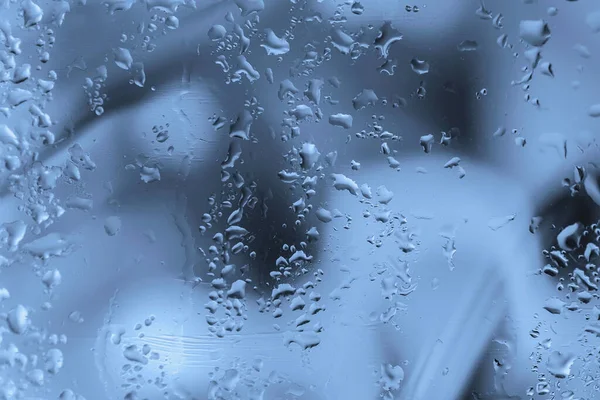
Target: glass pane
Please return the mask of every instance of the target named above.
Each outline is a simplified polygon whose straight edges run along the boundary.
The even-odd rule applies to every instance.
[[[0,0],[0,399],[326,400],[331,399],[594,399],[598,390],[600,319],[598,263],[600,231],[597,131],[600,115],[599,78],[600,4],[582,0],[391,1],[277,0]]]

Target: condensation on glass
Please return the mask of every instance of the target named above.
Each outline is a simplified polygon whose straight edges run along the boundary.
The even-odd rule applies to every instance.
[[[600,254],[598,157],[600,4],[585,0],[387,1],[279,0],[0,0],[0,399],[149,399],[188,400],[465,399],[593,399],[598,398],[600,318],[598,262]]]

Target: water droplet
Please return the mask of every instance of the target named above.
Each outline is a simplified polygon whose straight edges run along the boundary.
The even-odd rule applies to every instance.
[[[312,168],[319,158],[321,154],[320,153],[315,145],[310,143],[304,143],[299,153],[301,157],[302,161],[301,165],[303,169],[308,169]]]
[[[592,33],[599,33],[600,31],[600,10],[590,12],[586,17],[585,21],[589,28],[591,29]]]
[[[377,37],[374,42],[375,47],[379,52],[381,58],[387,58],[389,54],[389,50],[392,44],[400,40],[402,40],[403,36],[400,32],[393,27],[391,21],[385,21],[381,28]]]
[[[520,33],[520,37],[527,43],[533,46],[540,47],[544,45],[551,37],[551,33],[547,23],[542,20],[521,20],[519,27]]]
[[[124,48],[117,48],[113,50],[114,62],[120,68],[125,70],[129,70],[132,66],[133,62],[133,59],[129,50]]]
[[[224,38],[227,32],[226,28],[222,25],[216,24],[210,27],[207,33],[209,39],[216,41]]]
[[[562,310],[562,309],[565,305],[565,303],[559,299],[555,297],[554,297],[547,299],[545,303],[543,308],[547,311],[552,314],[561,314]]]
[[[390,391],[398,390],[400,388],[401,384],[404,379],[404,371],[402,367],[398,365],[394,366],[390,364],[386,364],[381,366],[381,383],[384,390],[389,392]]]
[[[245,56],[239,55],[237,58],[237,63],[233,81],[237,82],[241,80],[245,76],[249,82],[254,82],[260,78],[260,74],[248,61]]]
[[[60,393],[58,400],[85,400],[85,398],[81,396],[76,394],[76,393],[69,389],[66,389]]]
[[[547,366],[549,372],[554,376],[561,379],[568,377],[571,372],[571,368],[576,358],[575,356],[569,353],[563,353],[559,351],[553,351],[549,356],[546,366]]]
[[[419,75],[427,74],[429,71],[430,66],[428,62],[415,58],[413,58],[410,63],[411,67],[412,70]]]
[[[241,12],[241,16],[247,16],[253,13],[258,13],[264,10],[265,5],[264,4],[264,0],[235,0],[235,4],[237,5]]]
[[[165,26],[169,29],[177,29],[179,26],[179,20],[176,16],[172,15],[169,15],[165,20]]]
[[[265,75],[268,82],[268,83],[272,84],[274,81],[274,76],[273,71],[271,68],[267,68],[265,71]]]
[[[308,83],[308,87],[303,94],[311,101],[317,105],[321,104],[320,103],[321,95],[321,90],[324,84],[324,81],[320,79],[311,79]]]
[[[290,49],[289,42],[285,38],[281,38],[276,35],[272,29],[266,29],[265,43],[259,45],[264,48],[268,55],[275,55],[279,56],[288,53]]]
[[[10,293],[7,288],[0,288],[0,302],[11,298]]]
[[[464,40],[457,46],[458,50],[462,52],[475,51],[477,50],[479,46],[477,42],[473,40]]]
[[[317,218],[322,222],[327,223],[332,221],[333,220],[333,216],[332,212],[328,210],[321,207],[317,209],[316,214]]]
[[[58,233],[54,232],[23,245],[23,249],[32,255],[43,259],[47,259],[51,256],[61,256],[69,246],[70,242],[64,237]]]
[[[230,288],[227,292],[227,298],[243,299],[245,298],[246,288],[246,282],[242,280],[236,280],[236,281],[232,283]]]
[[[541,58],[541,50],[538,48],[533,48],[525,51],[524,54],[525,59],[528,60],[532,68],[535,69],[537,66]]]
[[[333,47],[335,48],[343,54],[349,54],[352,47],[354,43],[354,39],[349,35],[344,32],[339,28],[332,29],[331,37]]]
[[[591,53],[588,47],[584,45],[580,44],[575,44],[573,48],[582,58],[588,59],[591,57]]]
[[[225,159],[221,164],[222,169],[226,169],[234,167],[237,160],[241,157],[242,151],[241,145],[240,145],[239,141],[232,141],[229,146],[227,155]]]
[[[320,344],[320,338],[317,333],[313,332],[285,332],[284,337],[284,342],[285,346],[289,346],[292,344],[297,344],[303,350],[307,350],[317,346]]]
[[[600,103],[596,104],[595,104],[589,107],[588,111],[588,115],[595,118],[600,117]]]
[[[38,369],[33,369],[27,373],[27,380],[31,383],[36,386],[43,386],[44,384],[44,373],[42,370]]]
[[[486,9],[486,8],[482,0],[480,0],[480,5],[481,6],[476,9],[475,13],[480,19],[485,20],[491,20],[492,18],[492,12]]]
[[[379,99],[374,90],[370,89],[363,89],[358,95],[353,98],[352,102],[354,110],[360,110],[369,106],[374,106]]]
[[[135,2],[135,0],[105,0],[102,4],[106,5],[110,13],[113,14],[117,11],[126,11],[130,9],[133,5]]]
[[[339,113],[337,114],[330,115],[329,119],[329,123],[334,126],[341,127],[345,129],[348,129],[352,127],[353,122],[353,118],[352,116],[348,114]]]
[[[342,174],[331,174],[334,181],[333,185],[335,189],[340,190],[346,190],[353,195],[357,196],[359,188],[357,183],[353,180]]]
[[[458,166],[461,161],[462,160],[458,157],[454,157],[444,164],[444,168],[452,168]]]
[[[251,114],[248,110],[244,109],[238,116],[235,122],[232,124],[230,126],[229,136],[233,138],[239,138],[245,140],[249,140],[250,136],[250,130],[253,120],[253,118]]]
[[[386,205],[392,200],[394,195],[392,191],[388,190],[386,186],[382,185],[376,189],[376,193],[379,198],[378,201],[380,203]]]
[[[31,65],[29,64],[22,64],[21,66],[17,67],[14,71],[13,75],[12,82],[16,84],[21,83],[25,81],[30,78],[31,74]]]
[[[43,16],[43,10],[35,3],[31,0],[26,0],[22,3],[23,13],[24,26],[28,28],[38,24],[42,20]]]
[[[148,364],[148,358],[144,356],[140,350],[138,349],[137,345],[130,345],[124,348],[123,354],[124,358],[132,362],[139,363],[144,365]]]
[[[7,100],[8,104],[12,107],[16,107],[33,98],[33,94],[28,90],[18,88],[14,88],[8,92]]]
[[[5,223],[0,231],[5,233],[7,237],[3,239],[9,247],[9,251],[13,252],[17,250],[20,243],[23,239],[26,233],[27,224],[21,220],[19,220],[9,223]]]
[[[314,114],[312,110],[309,106],[302,104],[297,106],[289,112],[290,114],[291,115],[295,117],[297,121],[306,121],[314,117]]]
[[[579,248],[584,229],[584,225],[579,222],[577,222],[564,228],[557,236],[557,242],[560,248],[566,251],[572,251]]]
[[[4,124],[0,124],[0,142],[4,144],[10,144],[16,146],[19,144],[18,139],[14,131]]]
[[[122,225],[121,219],[119,217],[115,216],[110,216],[105,219],[104,225],[104,229],[107,235],[111,236],[115,236],[120,230]]]
[[[550,393],[550,386],[548,382],[544,381],[540,382],[539,381],[536,385],[536,391],[538,395],[543,396],[544,396]]]
[[[508,36],[506,34],[502,34],[497,38],[496,42],[500,48],[505,48],[507,45],[508,40]]]
[[[9,329],[14,333],[20,335],[25,333],[28,329],[30,324],[29,313],[25,307],[21,305],[17,305],[17,306],[8,312],[6,319]]]
[[[132,78],[135,85],[139,87],[144,87],[146,79],[146,76],[144,68],[144,64],[141,62],[134,62],[131,68]]]
[[[364,11],[364,7],[360,2],[356,1],[351,5],[351,12],[356,15],[361,15]]]
[[[567,146],[567,140],[565,136],[559,133],[545,133],[539,136],[539,140],[542,146],[552,148],[557,151],[561,158],[566,158],[568,149]]]
[[[54,270],[47,271],[44,275],[43,274],[42,281],[47,288],[51,289],[61,284],[62,280],[62,276],[60,272],[56,269],[52,269]]]

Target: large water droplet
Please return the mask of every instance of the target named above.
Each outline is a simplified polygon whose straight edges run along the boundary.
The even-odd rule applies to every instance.
[[[555,297],[554,297],[547,299],[545,303],[543,308],[547,311],[552,314],[560,314],[562,311],[562,309],[565,305],[565,303],[561,300]]]
[[[104,225],[104,229],[107,235],[111,236],[115,236],[120,230],[122,225],[121,219],[119,217],[115,216],[110,216],[105,219]]]
[[[334,114],[329,117],[329,123],[334,126],[341,127],[345,129],[348,129],[352,127],[353,122],[353,118],[351,115],[342,113],[336,113],[338,114]]]
[[[18,139],[14,131],[4,124],[0,124],[0,142],[6,144],[10,144],[16,146],[19,144]]]
[[[571,371],[571,368],[576,358],[574,355],[567,353],[563,353],[559,351],[553,351],[550,355],[547,362],[547,367],[549,372],[556,377],[562,379],[568,377]]]
[[[375,47],[379,52],[381,58],[387,58],[389,54],[389,50],[392,44],[400,40],[402,40],[403,36],[400,32],[393,27],[391,21],[385,21],[381,28],[377,37],[374,42]]]
[[[564,228],[557,236],[557,242],[561,249],[568,251],[572,251],[576,249],[580,246],[581,238],[583,234],[584,229],[584,225],[579,222],[577,222]]]
[[[299,153],[301,157],[302,161],[301,167],[305,169],[309,169],[313,167],[320,157],[320,153],[315,145],[310,143],[304,143],[300,152]]]
[[[596,118],[600,117],[600,103],[590,106],[588,112],[589,116]]]
[[[235,0],[235,4],[237,5],[241,12],[241,16],[247,16],[252,13],[256,13],[260,12],[264,9],[265,5],[264,4],[264,0]]]
[[[419,75],[427,74],[429,71],[430,66],[428,62],[415,58],[413,58],[410,63],[411,67],[412,70]]]
[[[347,54],[351,52],[350,51],[354,43],[354,39],[349,35],[344,32],[339,28],[335,28],[331,34],[333,47],[335,48],[343,54]]]
[[[213,40],[220,40],[224,38],[227,32],[225,27],[223,25],[215,24],[210,27],[207,34],[210,39]]]
[[[359,188],[357,183],[353,180],[342,174],[332,174],[332,178],[334,179],[334,188],[338,190],[346,190],[353,195],[357,195]]]
[[[289,42],[285,38],[281,38],[276,35],[272,29],[266,29],[265,43],[259,45],[264,48],[268,55],[275,55],[279,56],[287,53],[290,49]]]
[[[351,12],[356,15],[362,15],[362,14],[364,11],[364,7],[360,2],[356,1],[351,5]]]
[[[230,126],[229,136],[233,138],[238,138],[246,140],[249,140],[250,130],[253,120],[253,118],[251,114],[248,110],[244,109],[238,116],[235,122],[232,124]]]
[[[544,45],[551,37],[551,33],[547,23],[542,20],[524,20],[520,22],[519,28],[520,32],[520,36],[524,41],[533,46],[540,47]]]
[[[23,11],[23,18],[25,27],[31,27],[38,24],[42,20],[43,16],[43,11],[40,6],[35,3],[31,0],[26,0],[22,3]]]
[[[356,111],[367,107],[368,106],[373,106],[379,99],[374,90],[370,89],[363,89],[352,101],[353,107]]]
[[[113,49],[113,53],[115,64],[120,68],[125,70],[129,70],[133,63],[133,59],[129,50],[124,48],[117,48]]]
[[[30,324],[29,315],[28,311],[23,305],[18,305],[8,312],[6,319],[9,329],[14,333],[19,335],[24,334],[27,330]]]
[[[593,33],[599,33],[600,31],[600,10],[590,12],[585,19],[586,23]]]

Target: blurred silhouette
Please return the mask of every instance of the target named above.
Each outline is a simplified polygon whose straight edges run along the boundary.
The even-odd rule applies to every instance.
[[[136,86],[133,72],[114,67],[114,48],[134,46],[153,22],[143,4],[109,13],[105,4],[74,5],[59,28],[49,66],[60,74],[46,112],[53,117],[56,141],[21,170],[39,165],[66,165],[79,145],[96,164],[53,192],[65,202],[82,196],[93,199],[93,211],[71,209],[47,229],[79,239],[76,251],[38,267],[62,270],[63,285],[49,294],[33,289],[16,301],[39,305],[51,297],[52,308],[35,316],[35,321],[67,335],[70,344],[64,347],[65,367],[46,387],[55,394],[68,387],[89,399],[115,398],[220,399],[276,399],[399,398],[403,399],[522,398],[538,377],[529,358],[539,344],[530,334],[547,298],[555,294],[556,280],[534,274],[544,263],[542,250],[553,245],[557,233],[552,227],[596,220],[595,205],[583,191],[574,198],[559,182],[591,155],[556,156],[515,144],[515,139],[562,126],[563,113],[548,113],[543,99],[539,108],[524,102],[522,115],[510,108],[522,87],[507,89],[518,72],[510,54],[520,45],[515,32],[511,50],[495,45],[501,27],[512,33],[525,14],[544,12],[540,6],[433,1],[418,9],[382,1],[366,4],[361,14],[355,5],[341,5],[347,20],[339,24],[332,3],[272,2],[262,12],[240,16],[240,8],[260,6],[259,0],[179,6],[179,26],[150,40],[154,51],[133,50],[134,62],[143,62],[145,84]],[[242,311],[231,305],[222,321],[212,321],[208,311],[219,274],[213,264],[233,267],[226,280],[249,279]],[[279,172],[292,169],[302,143],[313,143],[321,154],[319,165],[304,175],[317,177],[314,195],[309,199],[301,184],[290,185]],[[324,310],[293,312],[287,299],[282,302],[283,316],[275,319],[279,305],[265,305],[280,281],[302,287]],[[220,238],[232,210],[241,209],[249,250],[238,252]],[[287,36],[292,46],[280,59],[259,48],[265,28]],[[243,52],[261,78],[224,83],[235,76],[214,61],[236,63]],[[106,95],[100,117],[90,110],[84,79],[103,75],[100,65],[109,67],[97,90]],[[372,199],[332,188],[332,172],[372,187]],[[253,111],[249,141],[229,137],[228,129],[244,118],[243,109]],[[287,259],[300,249],[313,258],[281,278],[281,256]],[[318,345],[303,353],[294,346],[314,337],[298,337],[298,325],[320,331]],[[217,23],[233,34],[231,51],[207,34]],[[304,103],[321,112],[303,124],[290,110]],[[2,275],[7,288],[32,277],[14,267]],[[329,116],[339,113],[353,114],[351,130],[328,123]],[[366,88],[377,95],[362,108],[352,106]],[[109,236],[108,218],[118,216],[120,232]],[[534,215],[545,221],[537,234],[528,232]],[[543,56],[558,61],[562,47],[549,47]],[[317,216],[318,207],[332,212],[331,222]],[[320,101],[311,96],[311,85],[320,85]],[[346,34],[353,40],[348,50],[340,49]],[[7,203],[12,179],[3,180]],[[420,143],[431,133],[431,152]],[[4,205],[3,221],[16,220]],[[551,107],[567,106],[572,100],[565,98]],[[247,51],[240,30],[251,38]],[[509,132],[494,138],[499,125]],[[313,209],[299,220],[306,203]],[[591,89],[579,95],[591,102]],[[163,8],[175,3],[147,2]],[[379,37],[396,37],[386,45]]]

